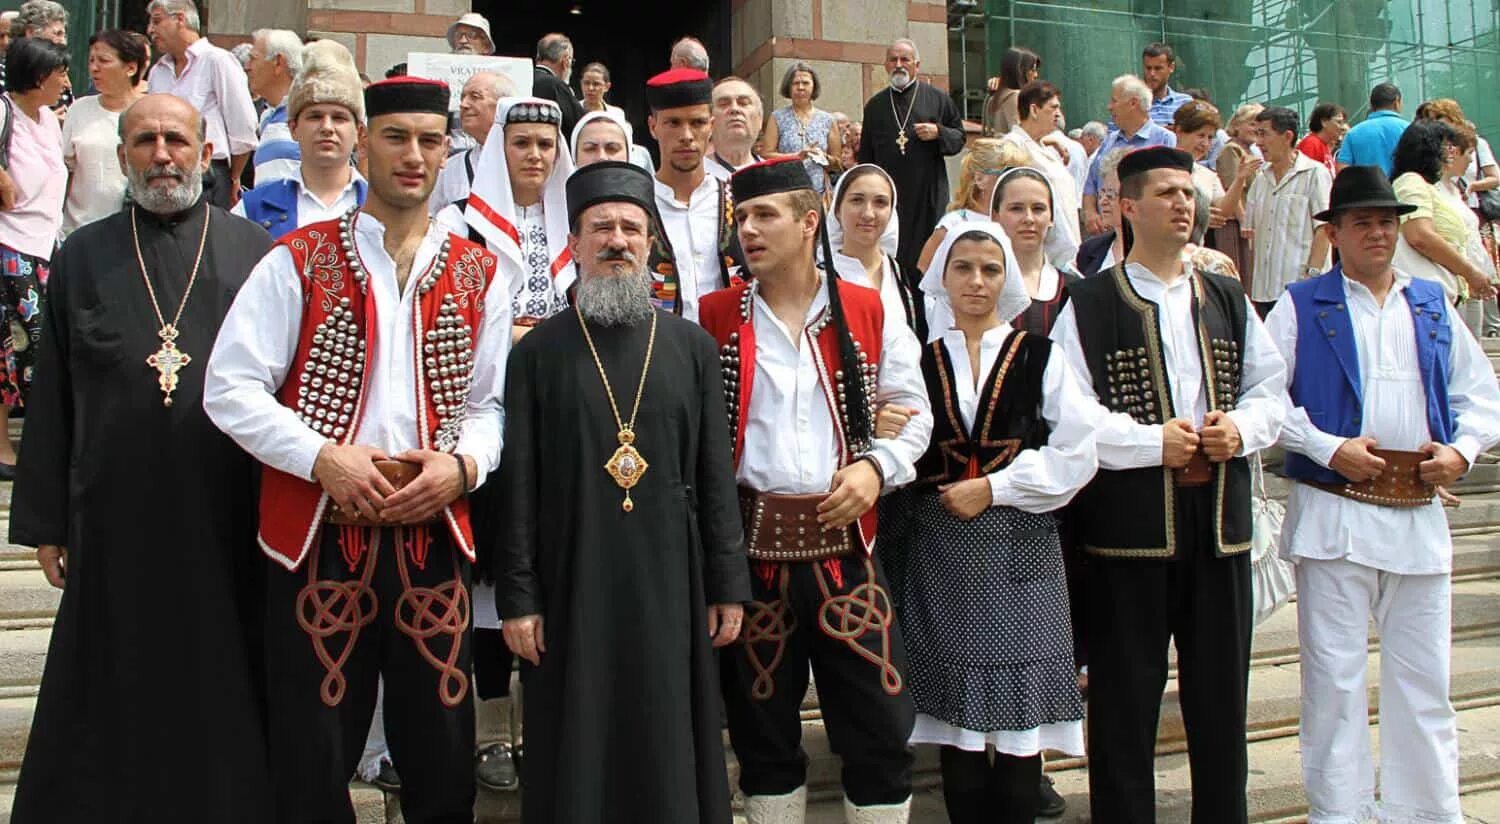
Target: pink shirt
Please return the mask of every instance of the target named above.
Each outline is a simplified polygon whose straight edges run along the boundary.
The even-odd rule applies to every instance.
[[[33,121],[12,102],[10,112],[15,121],[10,146],[10,174],[19,191],[15,208],[0,212],[0,243],[24,254],[49,260],[59,236],[68,173],[63,160],[60,122],[49,108],[41,107],[38,121]]]

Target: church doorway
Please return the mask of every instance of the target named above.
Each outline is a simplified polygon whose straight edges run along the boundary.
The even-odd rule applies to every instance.
[[[635,129],[637,142],[655,149],[646,127],[645,81],[650,77],[667,69],[671,45],[682,36],[695,36],[705,44],[710,56],[712,76],[719,77],[733,72],[731,48],[731,0],[657,0],[643,4],[606,0],[473,0],[473,10],[482,14],[490,21],[497,54],[534,57],[536,42],[546,32],[563,32],[574,43],[575,63],[570,83],[577,94],[579,74],[586,64],[598,61],[609,67],[612,87],[605,100],[622,108]]]

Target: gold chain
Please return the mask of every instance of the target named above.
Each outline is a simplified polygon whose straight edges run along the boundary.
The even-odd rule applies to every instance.
[[[163,330],[175,329],[184,310],[197,276],[205,249],[211,211],[207,203],[204,203],[204,222],[196,257],[183,296],[171,324],[166,323],[147,271],[139,240],[136,216],[137,206],[130,209],[132,234],[137,261],[151,301],[153,309]]]
[[[913,96],[904,119],[899,116],[894,99],[894,92],[887,96],[892,110],[893,118],[897,121],[898,129],[898,133],[904,133],[911,118],[917,98],[916,89],[913,89]],[[917,81],[913,80],[913,84]]]
[[[623,432],[632,432],[642,399],[654,347],[654,340],[657,328],[657,315],[653,310],[650,333],[641,376],[630,419],[628,423],[622,420],[610,383],[581,313],[575,309],[584,336],[605,388],[618,428]]]

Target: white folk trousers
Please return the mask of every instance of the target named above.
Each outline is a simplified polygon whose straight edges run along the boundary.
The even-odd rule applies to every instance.
[[[1301,685],[1300,747],[1311,824],[1351,824],[1376,818],[1383,822],[1462,822],[1458,794],[1458,758],[1456,714],[1449,699],[1451,628],[1451,576],[1392,574],[1349,561],[1298,558],[1297,571]],[[1376,803],[1376,775],[1369,732],[1366,676],[1368,625],[1373,617],[1380,639],[1380,803]]]

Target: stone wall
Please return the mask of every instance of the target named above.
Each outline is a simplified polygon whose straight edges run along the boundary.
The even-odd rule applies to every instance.
[[[746,78],[764,97],[768,111],[787,104],[778,91],[785,70],[797,60],[807,61],[818,72],[821,90],[817,105],[824,110],[846,112],[855,120],[861,119],[864,101],[887,83],[883,65],[886,47],[895,39],[907,37],[918,43],[923,78],[946,90],[948,83],[948,56],[945,3],[940,0],[732,0],[732,46],[736,74]]]
[[[448,26],[457,18],[471,9],[470,0],[307,0],[307,29],[310,36],[337,40],[349,48],[358,67],[373,79],[380,79],[391,65],[406,61],[408,53],[415,51],[448,52],[445,36]]]

